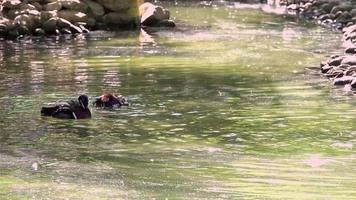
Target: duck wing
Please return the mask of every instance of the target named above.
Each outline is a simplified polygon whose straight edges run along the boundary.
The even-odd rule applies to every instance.
[[[56,118],[67,119],[77,119],[77,118],[72,109],[68,106],[60,106],[51,116]]]

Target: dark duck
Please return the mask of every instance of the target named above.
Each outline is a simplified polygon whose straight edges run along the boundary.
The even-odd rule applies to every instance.
[[[43,106],[41,110],[41,114],[44,116],[51,116],[56,118],[67,119],[84,119],[91,118],[91,113],[88,107],[89,101],[88,97],[85,95],[80,95],[77,100],[72,100],[67,102],[61,103],[54,103],[53,105]]]
[[[114,94],[110,93],[106,93],[98,97],[96,97],[94,104],[96,107],[111,108],[117,107],[118,108],[122,106],[127,106],[129,105],[127,101],[124,97],[120,95],[118,96]]]

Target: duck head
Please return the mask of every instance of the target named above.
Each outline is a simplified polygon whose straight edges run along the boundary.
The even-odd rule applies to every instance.
[[[88,105],[89,101],[88,96],[84,95],[80,95],[78,98],[78,100],[80,104],[83,108],[83,109],[87,109],[88,107]]]

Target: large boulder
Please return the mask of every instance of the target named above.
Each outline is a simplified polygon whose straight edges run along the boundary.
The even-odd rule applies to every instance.
[[[87,4],[89,9],[89,13],[96,18],[98,18],[104,15],[105,13],[104,7],[100,4],[91,0],[83,0],[83,2]]]
[[[24,14],[16,17],[13,22],[16,26],[21,27],[28,29],[29,32],[32,32],[37,28],[41,26],[40,19],[40,17],[38,16]]]
[[[139,8],[140,23],[143,25],[148,26],[153,26],[157,25],[160,22],[164,20],[168,20],[170,16],[170,14],[168,10],[161,8],[163,7],[153,5],[153,4],[147,2],[147,3],[142,4]]]
[[[129,26],[130,25],[135,24],[136,19],[135,16],[130,15],[125,13],[111,12],[103,16],[103,21],[105,25],[110,27],[114,26],[119,27]]]
[[[133,3],[133,0],[96,0],[97,2],[107,9],[115,12],[116,11],[122,11],[127,9],[131,7]]]

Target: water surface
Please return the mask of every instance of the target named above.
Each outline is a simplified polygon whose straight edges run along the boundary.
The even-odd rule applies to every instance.
[[[0,199],[328,199],[356,199],[356,153],[353,147],[355,143],[355,98],[340,88],[333,88],[317,71],[318,63],[326,56],[340,51],[340,34],[290,17],[266,13],[256,10],[217,6],[184,6],[176,5],[169,7],[173,17],[177,19],[178,27],[174,30],[157,30],[117,32],[96,32],[85,36],[24,39],[16,42],[0,42]],[[131,106],[119,109],[109,110],[91,108],[94,117],[90,120],[71,121],[40,117],[39,110],[43,103],[75,98],[83,92],[93,97],[104,91],[119,92],[129,99]],[[39,163],[38,171],[34,169],[33,163]]]

